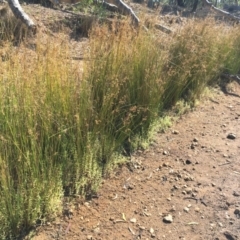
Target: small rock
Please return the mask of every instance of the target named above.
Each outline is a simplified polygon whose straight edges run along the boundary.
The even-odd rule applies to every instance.
[[[233,192],[233,196],[238,197],[240,196],[240,193],[235,191]]]
[[[173,207],[169,210],[172,212],[175,212],[176,211],[176,207],[175,206],[171,206]]]
[[[213,224],[212,222],[210,225],[211,228],[214,228],[215,226],[214,222]]]
[[[223,233],[228,240],[234,240],[238,239],[238,238],[228,231],[226,231]]]
[[[182,191],[182,194],[186,195],[186,191]]]
[[[169,167],[169,163],[167,162],[165,163],[163,163],[163,167]]]
[[[97,227],[92,231],[95,233],[100,233],[100,229],[101,228]]]
[[[212,187],[215,187],[217,185],[215,183],[211,183]]]
[[[137,219],[136,221],[136,218],[131,218],[130,221],[132,223],[136,223]]]
[[[92,240],[93,239],[92,235],[88,235],[87,238],[87,240]]]
[[[193,140],[193,142],[198,142],[198,138],[195,137]]]
[[[149,232],[152,234],[154,234],[154,229],[152,228],[150,228]]]
[[[172,133],[176,135],[179,134],[179,131],[175,130],[173,130]]]
[[[223,224],[220,222],[218,222],[219,227],[223,227]]]
[[[235,208],[234,213],[239,220],[240,218],[240,209],[236,209]]]
[[[191,194],[192,192],[192,188],[188,187],[185,189],[185,190],[187,194]]]
[[[167,198],[168,201],[172,201],[171,200],[170,196],[169,198]]]
[[[236,139],[236,135],[232,133],[229,133],[227,136],[227,138],[232,140]]]
[[[195,212],[199,212],[200,210],[197,206],[195,209]]]
[[[173,222],[173,218],[171,214],[169,214],[163,218],[163,222],[168,223],[172,223]]]
[[[167,151],[163,151],[163,155],[168,155],[168,152]]]
[[[185,163],[189,165],[190,163],[191,165],[192,161],[188,159],[187,159]]]
[[[183,210],[188,213],[189,212],[189,208],[188,207],[184,207],[184,209]]]

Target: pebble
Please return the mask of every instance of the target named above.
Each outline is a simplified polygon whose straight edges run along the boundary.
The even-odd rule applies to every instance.
[[[92,235],[88,235],[87,238],[87,240],[92,240],[93,239]]]
[[[192,161],[188,159],[187,159],[185,163],[188,165],[192,163]]]
[[[136,221],[136,218],[131,218],[130,221],[132,223],[136,223],[137,219]]]
[[[239,220],[240,218],[240,209],[236,209],[235,208],[234,213]]]
[[[169,163],[167,161],[165,164],[164,162],[162,166],[165,167],[169,167]]]
[[[236,139],[236,135],[232,133],[229,133],[227,136],[227,138],[232,140]]]
[[[192,188],[188,187],[185,189],[185,190],[187,194],[191,194],[192,192]]]
[[[197,206],[195,209],[195,212],[199,212],[200,210]]]
[[[173,222],[173,218],[171,214],[169,214],[163,218],[163,221],[166,223],[172,223]]]
[[[95,233],[100,233],[100,229],[101,228],[97,227],[92,231]]]
[[[223,224],[220,222],[218,222],[219,227],[223,227]]]
[[[177,135],[178,133],[179,135],[179,131],[175,130],[173,130],[172,133]]]
[[[149,232],[152,234],[154,234],[154,229],[152,228],[150,228]]]
[[[173,205],[170,211],[174,212],[175,210],[176,212],[176,207],[174,206]]]
[[[184,207],[184,211],[188,213],[189,212],[189,208],[188,207]]]
[[[238,197],[240,196],[240,192],[238,192],[234,191],[233,194],[233,196]]]

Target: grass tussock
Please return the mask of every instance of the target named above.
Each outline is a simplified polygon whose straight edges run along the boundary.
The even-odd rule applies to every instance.
[[[38,220],[43,222],[61,211],[61,203],[63,195],[90,194],[97,189],[103,175],[120,161],[117,155],[130,153],[137,146],[136,141],[147,136],[155,122],[170,108],[180,100],[192,102],[200,96],[205,86],[216,82],[221,72],[237,73],[240,69],[240,34],[239,27],[227,27],[207,21],[191,21],[174,35],[163,35],[156,37],[153,32],[136,31],[126,24],[113,27],[95,26],[90,34],[89,53],[90,61],[84,65],[84,75],[80,77],[79,72],[82,63],[76,64],[71,59],[69,42],[50,38],[45,41],[40,37],[35,50],[17,50],[9,44],[4,49],[6,57],[0,61],[0,106],[0,190],[0,239],[18,237]],[[165,117],[164,126],[169,124],[169,119]]]

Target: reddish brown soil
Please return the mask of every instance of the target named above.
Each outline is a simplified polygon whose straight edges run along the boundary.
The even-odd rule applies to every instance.
[[[173,239],[197,240],[204,239],[235,240],[240,238],[240,113],[240,97],[225,95],[219,90],[214,95],[201,103],[195,110],[188,113],[180,119],[167,132],[157,134],[154,143],[147,151],[139,151],[132,156],[132,165],[118,169],[114,176],[104,181],[96,198],[74,207],[73,214],[69,216],[65,215],[49,225],[38,228],[36,236],[32,239],[39,240],[64,239],[90,239],[101,240],[126,239],[130,240],[141,239]],[[170,213],[173,218],[173,223],[164,223],[163,218]],[[240,94],[240,86],[233,84],[235,92]],[[237,139],[227,139],[229,133],[235,134]]]

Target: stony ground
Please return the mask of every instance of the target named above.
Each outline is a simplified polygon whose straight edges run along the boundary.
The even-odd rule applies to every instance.
[[[236,240],[240,238],[240,98],[240,85],[233,83],[230,90],[235,94],[227,95],[217,89],[193,110],[182,117],[169,129],[164,133],[158,133],[154,142],[148,150],[136,152],[131,158],[131,164],[124,166],[116,171],[111,178],[104,180],[98,194],[88,201],[84,202],[79,200],[75,205],[65,206],[65,213],[53,222],[37,228],[33,240],[40,240],[66,239],[71,240],[112,240],[163,239],[174,240],[178,239],[193,240],[207,239],[212,240]],[[43,30],[47,26],[52,32],[54,37],[59,28],[55,23],[71,18],[71,14],[65,13],[59,10],[52,10],[43,8],[38,5],[23,6],[30,15],[38,22]],[[70,41],[77,46],[81,39],[74,38]]]

